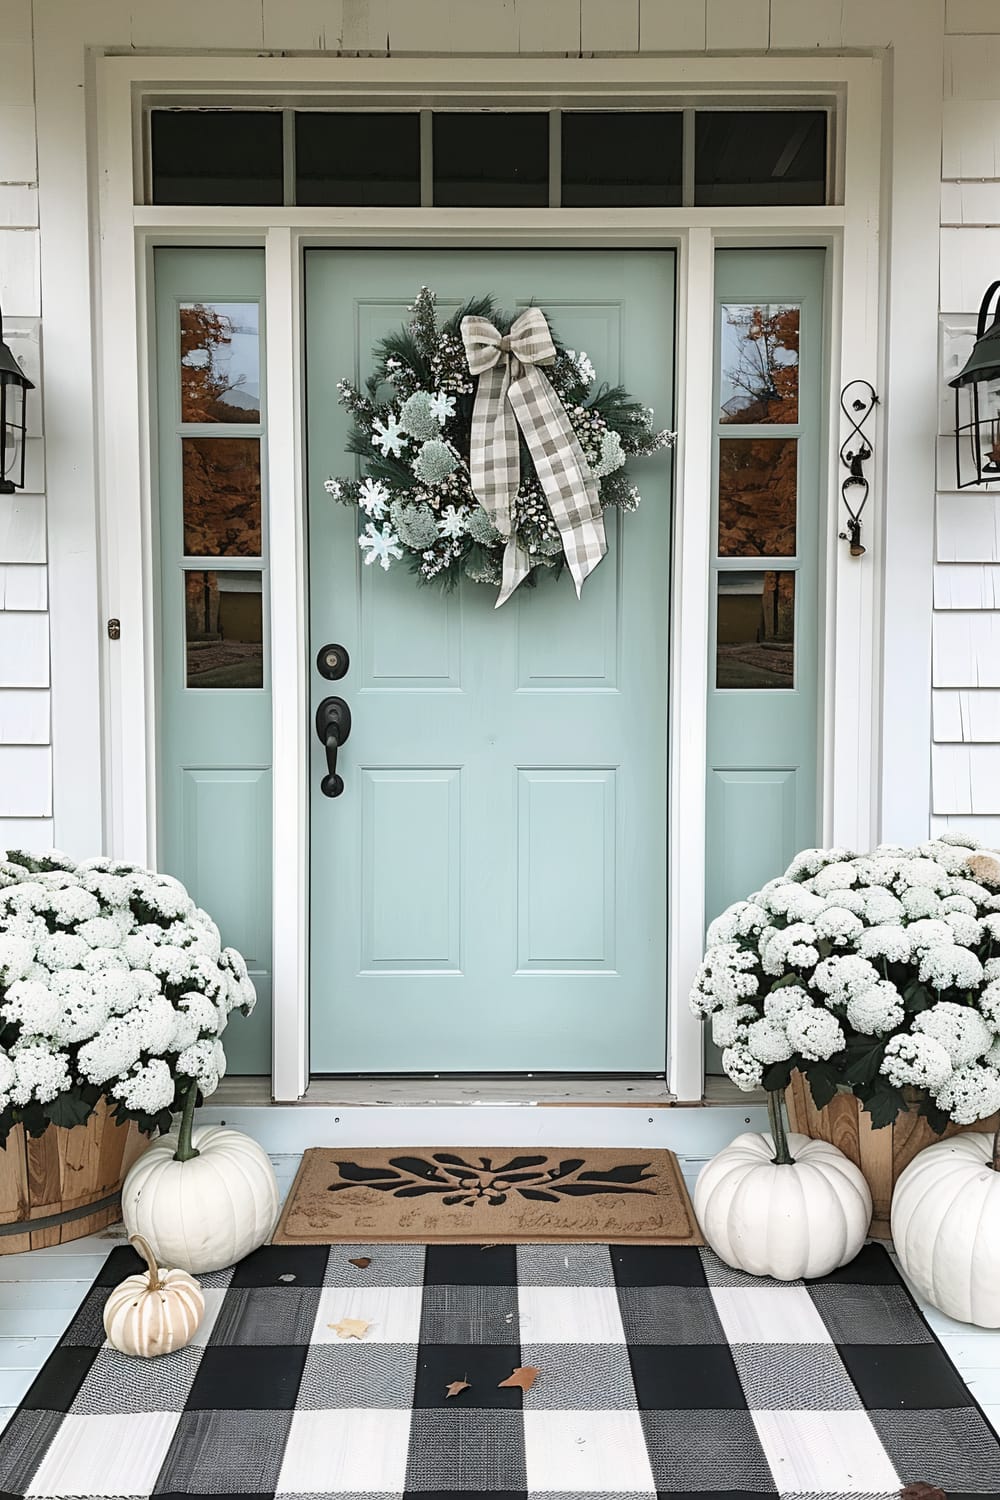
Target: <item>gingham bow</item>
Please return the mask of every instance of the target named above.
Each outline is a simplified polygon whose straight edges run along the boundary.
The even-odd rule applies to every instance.
[[[606,554],[607,546],[597,483],[560,400],[540,366],[554,363],[556,353],[544,314],[534,306],[518,316],[505,336],[485,318],[470,315],[462,319],[461,329],[469,368],[478,381],[471,428],[470,467],[472,489],[502,536],[507,540],[500,593],[495,607],[503,605],[531,569],[530,557],[514,535],[511,508],[520,483],[519,426],[562,541],[566,559],[579,596],[584,580]]]

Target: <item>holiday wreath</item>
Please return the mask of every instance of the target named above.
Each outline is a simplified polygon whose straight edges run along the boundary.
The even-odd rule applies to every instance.
[[[438,328],[435,293],[423,286],[411,308],[412,322],[376,345],[374,371],[363,391],[347,380],[338,383],[339,400],[355,420],[348,447],[364,461],[361,479],[328,479],[325,488],[335,500],[357,507],[366,517],[358,542],[368,564],[407,559],[420,580],[452,587],[463,577],[500,587],[498,606],[524,581],[534,583],[542,570],[569,567],[577,590],[606,552],[603,511],[610,507],[634,511],[641,498],[627,471],[627,460],[673,444],[674,434],[653,429],[651,409],[633,400],[621,386],[596,385],[596,371],[585,353],[562,348],[541,310],[532,306],[511,320],[490,297],[475,298]]]

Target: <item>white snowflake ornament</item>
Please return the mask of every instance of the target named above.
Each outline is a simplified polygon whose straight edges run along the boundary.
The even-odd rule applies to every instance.
[[[387,513],[389,498],[389,491],[383,482],[369,477],[359,487],[358,503],[367,515],[377,520],[382,520]]]
[[[442,512],[438,520],[438,530],[441,536],[451,539],[456,539],[466,534],[468,529],[467,522],[467,512],[459,509],[453,505],[449,505]]]
[[[380,449],[384,457],[390,454],[401,457],[402,449],[407,443],[407,438],[400,428],[398,418],[390,412],[385,423],[377,419],[373,423],[372,443]]]
[[[445,425],[449,417],[453,416],[456,408],[455,397],[448,393],[438,391],[432,396],[430,402],[430,409],[431,413],[441,426]]]
[[[401,559],[403,555],[398,536],[393,531],[389,523],[385,523],[380,529],[376,529],[374,523],[368,522],[364,533],[358,537],[358,545],[366,554],[364,560],[367,566],[377,560],[384,571],[390,568],[392,558]]]

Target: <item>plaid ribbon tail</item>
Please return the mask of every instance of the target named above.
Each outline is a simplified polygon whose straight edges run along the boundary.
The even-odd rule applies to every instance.
[[[523,435],[560,538],[579,598],[584,580],[606,555],[607,547],[598,485],[562,403],[540,366],[555,362],[555,350],[544,314],[537,308],[529,308],[517,318],[505,337],[488,320],[468,315],[461,324],[470,372],[478,378],[470,445],[470,475],[473,491],[507,544],[497,608],[503,605],[531,570],[530,555],[515,537],[512,507],[520,484],[519,429]]]

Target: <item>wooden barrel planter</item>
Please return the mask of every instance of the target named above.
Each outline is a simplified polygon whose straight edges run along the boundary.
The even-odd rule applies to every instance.
[[[50,1247],[79,1238],[119,1220],[122,1179],[147,1144],[134,1122],[119,1126],[103,1098],[87,1122],[69,1129],[50,1125],[40,1137],[27,1137],[21,1125],[14,1126],[0,1155],[0,1255]]]
[[[890,1212],[893,1189],[898,1176],[922,1149],[942,1139],[916,1111],[920,1096],[919,1091],[913,1090],[910,1110],[900,1114],[892,1125],[876,1129],[856,1098],[850,1093],[839,1093],[822,1109],[816,1108],[806,1077],[795,1071],[785,1095],[790,1130],[834,1144],[860,1168],[868,1183],[873,1199],[872,1236],[882,1239],[890,1239]],[[944,1137],[971,1130],[994,1133],[1000,1121],[1000,1114],[968,1126],[948,1125]]]

